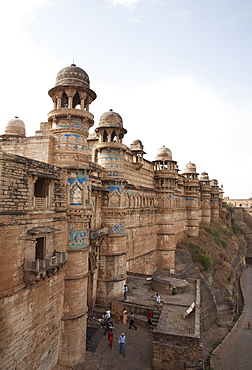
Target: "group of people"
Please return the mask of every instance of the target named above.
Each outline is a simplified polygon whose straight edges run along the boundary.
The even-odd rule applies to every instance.
[[[112,349],[113,339],[114,341],[113,327],[113,322],[110,320],[111,316],[110,309],[107,309],[104,316],[104,336],[107,332],[108,334],[109,347]],[[126,354],[125,351],[126,337],[124,332],[122,332],[119,337],[118,341],[120,348],[120,354],[122,354],[125,358]],[[131,312],[130,317],[129,324],[129,328],[127,329],[135,328],[135,330],[137,330],[137,326],[135,324],[135,317],[133,312]],[[128,320],[128,313],[125,307],[124,308],[122,312],[122,322],[125,326],[126,325]],[[151,311],[149,309],[147,312],[147,317],[148,323],[152,328],[152,319],[153,315]],[[115,313],[115,322],[119,324],[120,322],[120,310],[116,308]],[[157,292],[156,297],[156,302],[157,308],[159,311],[160,307],[160,303],[161,299],[159,294]],[[124,285],[124,297],[125,301],[127,299],[127,295],[128,289],[127,285]]]

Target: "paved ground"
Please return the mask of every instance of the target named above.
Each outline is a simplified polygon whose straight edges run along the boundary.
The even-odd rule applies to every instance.
[[[86,352],[86,361],[85,370],[116,370],[120,369],[124,370],[151,370],[152,356],[152,332],[146,328],[142,327],[138,325],[136,330],[133,328],[129,330],[127,325],[119,324],[114,324],[114,341],[112,350],[110,349],[107,335],[103,335],[103,329],[100,327],[94,336],[94,345],[98,346],[95,352],[89,351]],[[123,357],[119,352],[119,347],[118,340],[119,336],[123,331],[126,336],[126,357]]]
[[[233,329],[226,337],[221,345],[219,345],[213,353],[211,360],[211,366],[216,370],[248,370],[252,369],[252,282],[252,266],[249,266],[243,274],[241,278],[241,287],[243,292],[245,305],[243,312]],[[251,323],[251,329],[246,328],[249,320]]]

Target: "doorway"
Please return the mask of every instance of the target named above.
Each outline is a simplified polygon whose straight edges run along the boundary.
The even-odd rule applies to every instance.
[[[45,255],[45,238],[43,237],[38,237],[40,238],[36,238],[36,245],[35,256],[35,260],[39,259],[40,260],[44,259]]]

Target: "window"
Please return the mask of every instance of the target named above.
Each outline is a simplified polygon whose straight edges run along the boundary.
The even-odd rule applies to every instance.
[[[50,184],[49,180],[41,177],[40,178],[39,176],[34,185],[34,206],[37,208],[44,208],[49,206],[49,184]]]

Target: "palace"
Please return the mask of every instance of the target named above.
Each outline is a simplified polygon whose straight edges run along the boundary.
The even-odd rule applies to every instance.
[[[1,369],[51,369],[57,364],[75,369],[83,367],[85,363],[87,312],[95,306],[109,306],[113,299],[122,297],[127,274],[134,273],[150,276],[157,271],[170,271],[174,269],[176,245],[187,235],[198,236],[199,226],[209,224],[211,220],[219,218],[223,194],[217,180],[211,180],[205,171],[199,177],[195,164],[188,162],[183,173],[179,173],[177,162],[172,157],[172,152],[164,146],[157,151],[156,158],[151,162],[144,158],[144,148],[141,140],[136,140],[128,147],[122,142],[127,131],[119,114],[111,110],[102,115],[93,133],[89,132],[94,123],[94,118],[89,108],[97,96],[90,86],[88,74],[82,69],[73,64],[57,73],[55,86],[48,91],[53,103],[53,109],[48,113],[48,122],[42,122],[34,137],[26,137],[25,123],[17,117],[8,122],[0,142],[0,225],[1,275],[0,279],[1,331]]]

